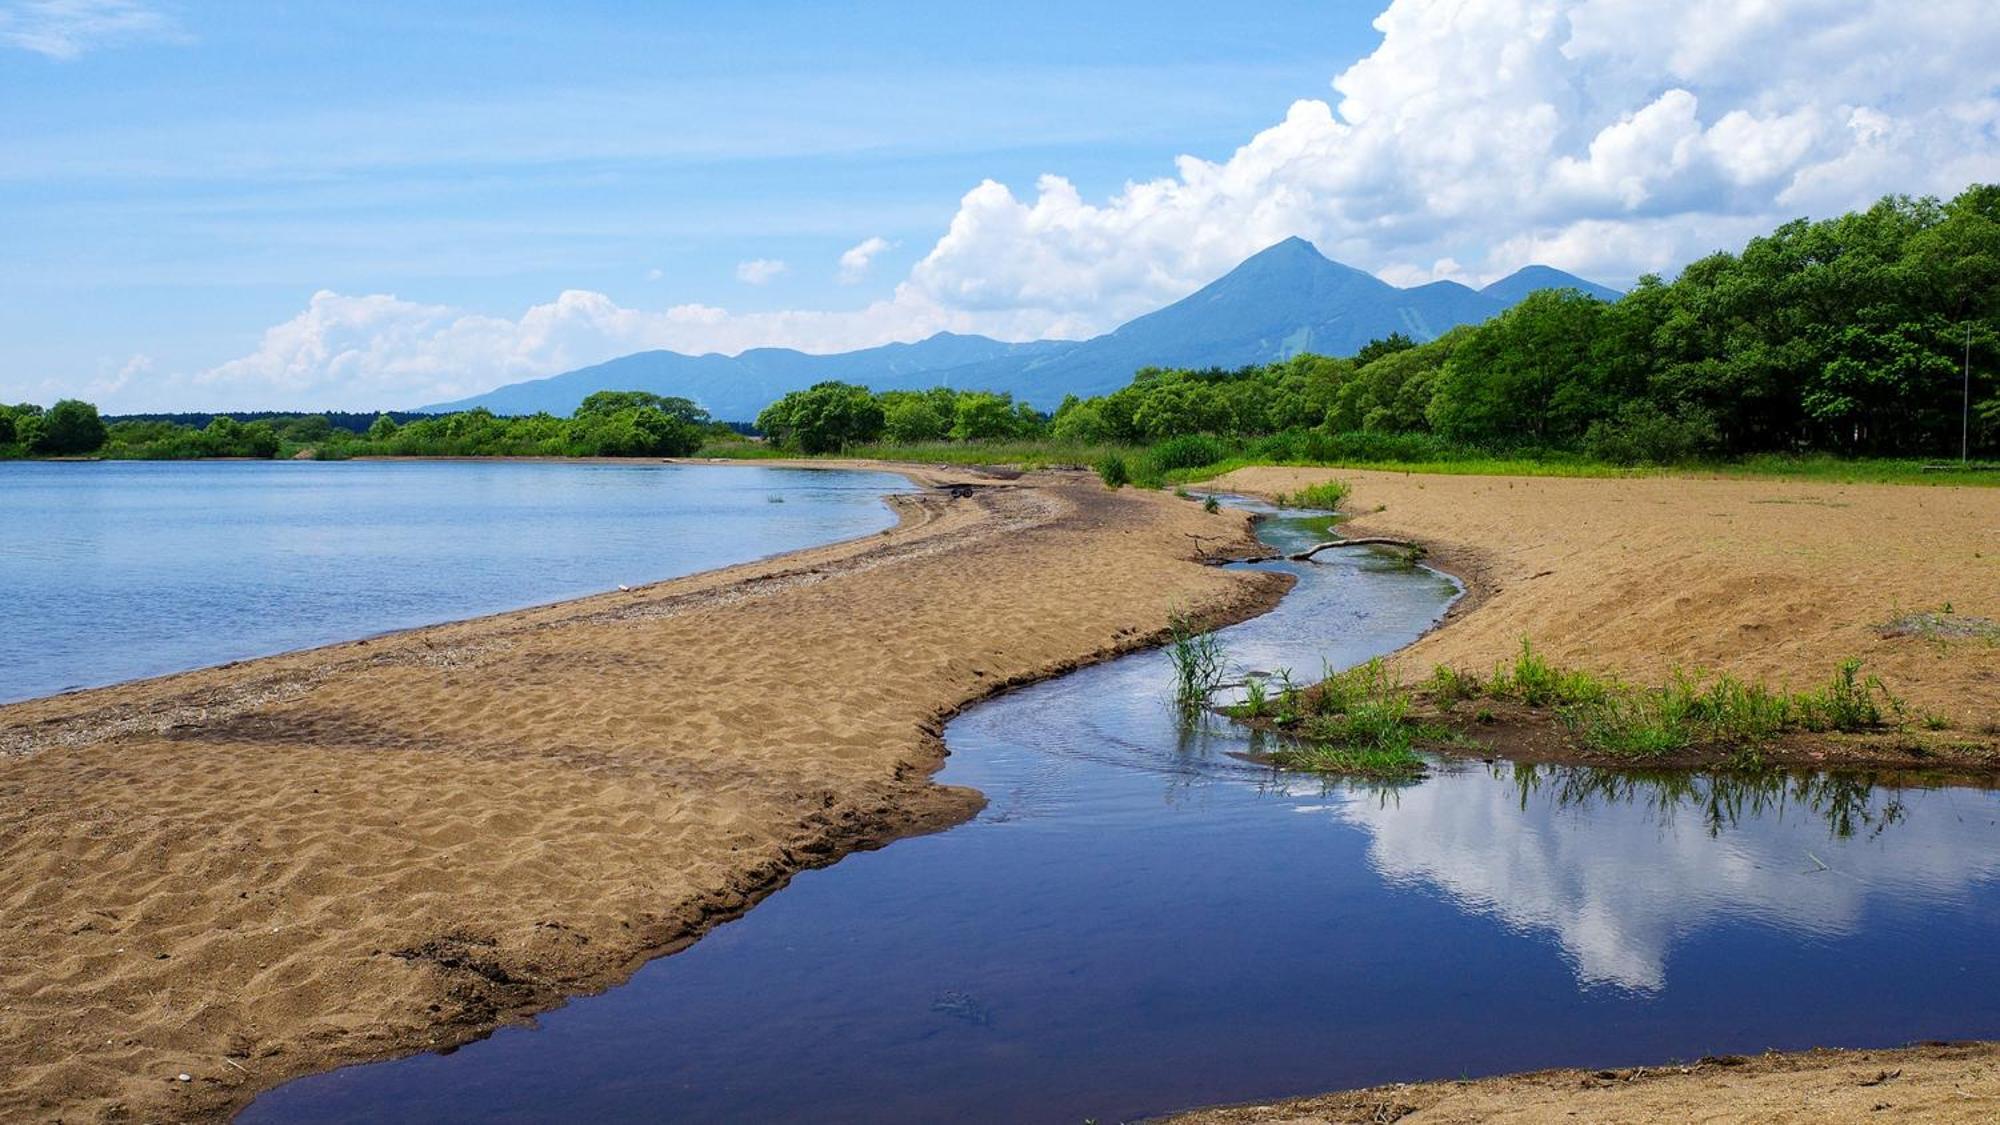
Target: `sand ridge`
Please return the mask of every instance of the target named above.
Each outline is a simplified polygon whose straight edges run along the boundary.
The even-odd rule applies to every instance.
[[[1035,474],[1015,482],[944,470],[918,474],[930,489],[898,500],[903,524],[878,536],[621,593],[0,708],[0,959],[0,1118],[217,1118],[281,1079],[343,1063],[454,1043],[573,995],[605,986],[744,909],[802,868],[971,815],[980,797],[934,784],[943,718],[994,691],[1148,643],[1177,609],[1236,619],[1268,607],[1286,585],[1280,576],[1197,565],[1194,556],[1221,543],[1249,544],[1246,519],[1155,494],[1108,491],[1086,474]]]

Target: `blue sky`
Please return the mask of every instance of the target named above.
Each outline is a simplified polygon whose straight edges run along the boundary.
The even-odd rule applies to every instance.
[[[534,4],[216,3],[165,7],[175,29],[56,60],[26,50],[0,51],[0,263],[0,386],[102,375],[143,354],[159,369],[202,367],[252,350],[262,329],[292,316],[314,291],[328,287],[510,313],[567,288],[588,288],[637,306],[706,301],[743,309],[856,306],[879,294],[927,250],[966,189],[986,177],[1025,180],[1056,166],[1096,193],[1186,151],[1227,151],[1301,95],[1315,94],[1375,37],[1364,14],[1343,20],[1315,3],[1266,3],[1249,17],[1209,3],[1138,4]],[[891,241],[862,286],[838,283],[838,254],[872,236]],[[761,287],[737,280],[737,263],[758,258],[787,261],[787,271]]]
[[[1922,28],[1867,0],[1796,0],[1743,16],[1740,6],[1631,0],[1400,0],[1384,3],[695,4],[170,3],[165,0],[0,0],[0,400],[86,394],[112,409],[409,406],[650,346],[729,351],[764,343],[830,350],[953,329],[1016,337],[1089,334],[1191,291],[1265,243],[1294,233],[1400,284],[1446,276],[1477,282],[1539,259],[1617,284],[1729,244],[1781,217],[1837,211],[1889,190],[1952,192],[1996,169],[1995,21],[1974,0],[1940,0]],[[1901,51],[1925,65],[1889,71],[1866,61]]]

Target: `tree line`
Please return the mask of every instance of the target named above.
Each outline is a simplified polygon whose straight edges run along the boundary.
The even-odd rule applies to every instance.
[[[1650,275],[1617,301],[1606,302],[1574,290],[1541,290],[1484,324],[1457,328],[1426,344],[1395,334],[1348,358],[1307,355],[1237,370],[1146,368],[1121,390],[1090,399],[1069,398],[1047,419],[1002,396],[948,391],[882,393],[831,382],[785,396],[758,418],[771,439],[809,453],[862,444],[1045,436],[1069,443],[1139,445],[1198,436],[1235,440],[1254,454],[1310,460],[1313,450],[1427,458],[1450,448],[1504,454],[1566,453],[1617,463],[1665,463],[1766,452],[1918,457],[1957,454],[1962,430],[1973,451],[1992,453],[2000,443],[2000,185],[1978,185],[1947,202],[1896,196],[1836,219],[1790,222],[1735,253],[1717,253],[1693,263],[1672,283]]]
[[[92,456],[147,459],[272,458],[286,451],[307,451],[320,458],[364,456],[688,456],[708,441],[735,434],[690,400],[635,391],[603,391],[589,395],[567,419],[544,413],[504,418],[482,409],[399,422],[385,413],[357,433],[322,415],[266,418],[248,422],[217,414],[201,427],[161,419],[106,422],[90,403],[64,399],[45,411],[36,405],[0,406],[0,456]]]

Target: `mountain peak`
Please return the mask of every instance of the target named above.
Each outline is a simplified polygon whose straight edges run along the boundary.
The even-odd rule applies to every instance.
[[[1482,288],[1479,292],[1512,305],[1535,290],[1549,289],[1575,289],[1600,300],[1614,301],[1624,294],[1618,291],[1547,265],[1533,264],[1523,267],[1505,277]]]
[[[1329,261],[1315,245],[1302,237],[1294,235],[1279,241],[1252,255],[1238,266],[1261,261],[1286,261],[1307,260],[1317,262]]]

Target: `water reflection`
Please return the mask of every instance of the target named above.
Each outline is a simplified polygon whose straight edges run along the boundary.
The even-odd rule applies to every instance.
[[[1596,802],[1641,806],[1664,826],[1671,827],[1683,809],[1694,811],[1710,837],[1737,827],[1745,820],[1800,813],[1818,816],[1835,838],[1846,839],[1861,831],[1874,836],[1903,821],[1907,812],[1901,786],[1872,772],[1792,773],[1781,771],[1723,771],[1713,772],[1617,770],[1585,766],[1523,763],[1494,765],[1495,776],[1512,776],[1524,811],[1535,797],[1545,794],[1562,807],[1587,807]]]
[[[1448,778],[1401,790],[1391,802],[1376,794],[1347,792],[1323,810],[1370,833],[1369,863],[1394,884],[1440,888],[1464,909],[1493,915],[1519,931],[1550,934],[1561,947],[1580,984],[1655,993],[1667,988],[1669,957],[1678,941],[1724,921],[1754,923],[1821,940],[1859,931],[1870,908],[1887,902],[1960,897],[1974,884],[2000,876],[2000,854],[1976,840],[1992,836],[1993,795],[1960,790],[1882,790],[1867,775],[1646,774],[1574,767],[1515,765],[1493,769],[1492,784],[1453,783]]]

